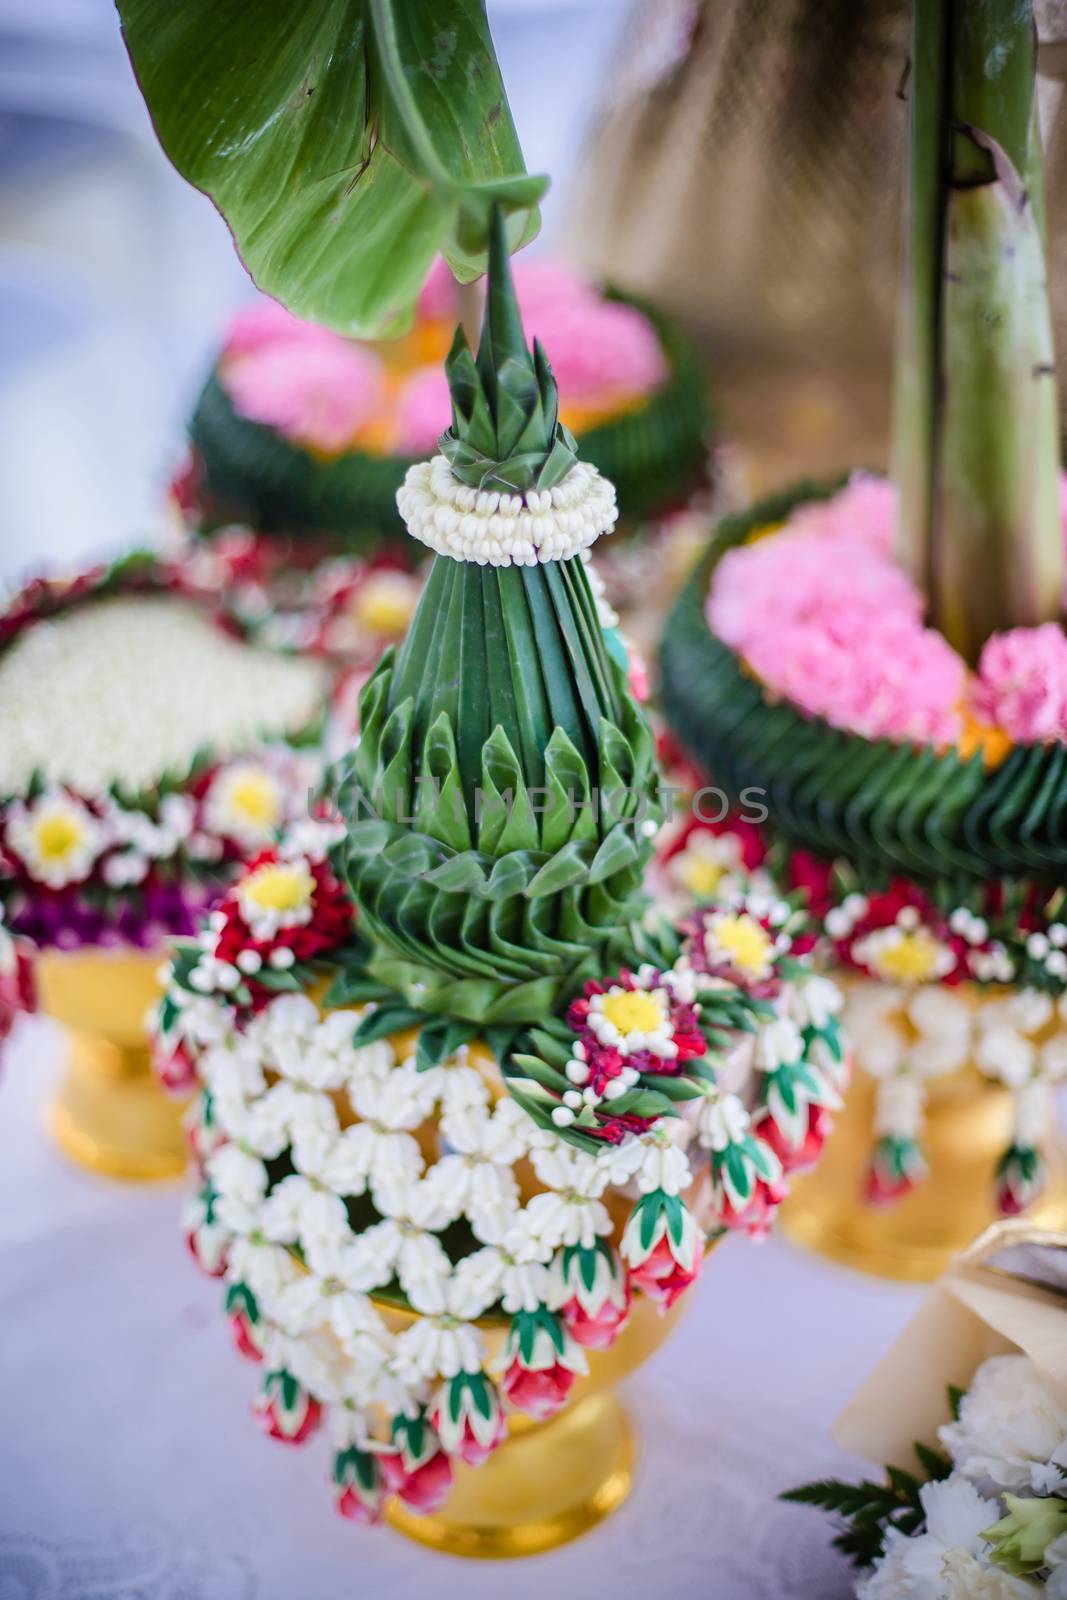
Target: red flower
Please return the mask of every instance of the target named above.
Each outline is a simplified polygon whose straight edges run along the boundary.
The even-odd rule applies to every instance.
[[[274,1370],[266,1375],[263,1386],[253,1406],[254,1414],[269,1437],[288,1444],[301,1444],[316,1431],[322,1420],[321,1404],[305,1390],[290,1373],[283,1370]]]
[[[447,1453],[472,1466],[480,1466],[505,1438],[507,1427],[494,1385],[480,1372],[462,1372],[441,1384],[430,1412],[429,1421]]]
[[[576,1298],[560,1306],[560,1312],[572,1337],[584,1348],[602,1350],[610,1348],[628,1319],[633,1294],[628,1280],[625,1285],[625,1303],[621,1306],[607,1300],[596,1313],[589,1313]]]
[[[503,1390],[510,1404],[516,1409],[540,1421],[555,1415],[565,1404],[578,1374],[558,1361],[551,1366],[535,1369],[526,1367],[517,1356],[506,1370],[503,1381]]]
[[[552,1284],[550,1305],[561,1317],[570,1336],[583,1348],[608,1349],[628,1319],[632,1298],[631,1288],[620,1258],[611,1246],[600,1241],[593,1247],[565,1246],[554,1257],[551,1270]]]
[[[874,1150],[865,1183],[865,1199],[873,1206],[888,1206],[900,1200],[910,1192],[926,1174],[926,1164],[916,1142],[912,1138],[887,1135],[878,1140]]]
[[[161,1038],[156,1038],[152,1045],[152,1064],[157,1077],[167,1091],[176,1096],[186,1096],[194,1091],[198,1082],[195,1064],[192,1056],[184,1043],[180,1042],[168,1051]]]
[[[833,864],[807,852],[798,850],[791,854],[787,867],[787,882],[790,890],[800,890],[805,894],[807,910],[813,918],[822,919],[833,903]]]
[[[632,1289],[637,1289],[647,1295],[664,1311],[668,1310],[699,1276],[702,1268],[703,1256],[700,1250],[696,1251],[688,1268],[680,1263],[673,1254],[668,1239],[664,1235],[643,1262],[630,1269],[629,1280]]]
[[[341,1516],[362,1526],[373,1526],[379,1522],[385,1493],[377,1454],[353,1446],[336,1454],[334,1464],[334,1480],[337,1510]]]
[[[833,1128],[833,1119],[825,1107],[809,1103],[807,1128],[799,1146],[792,1145],[768,1110],[764,1111],[752,1124],[752,1133],[761,1139],[773,1150],[786,1174],[797,1174],[809,1171],[819,1162],[826,1140]]]
[[[1017,1216],[1026,1211],[1042,1193],[1045,1181],[1044,1163],[1039,1152],[1034,1147],[1013,1145],[1006,1151],[997,1167],[995,1195],[998,1210],[1004,1216]]]
[[[439,1509],[452,1489],[453,1469],[448,1455],[436,1445],[420,1463],[412,1467],[407,1464],[407,1452],[402,1449],[381,1454],[378,1459],[386,1491],[394,1493],[412,1510],[421,1514],[428,1514]]]
[[[308,962],[344,943],[352,932],[355,909],[347,890],[339,881],[327,861],[307,861],[305,865],[315,885],[311,895],[309,921],[281,927],[269,938],[255,939],[242,913],[239,898],[240,880],[219,904],[218,911],[225,920],[217,936],[214,952],[216,959],[236,966],[242,953],[253,952],[269,970],[271,956],[280,949],[291,951],[294,963]],[[277,850],[271,849],[260,853],[246,863],[242,877],[247,879],[260,868],[280,863],[283,859]],[[245,977],[253,996],[253,1009],[257,1009],[273,998],[273,991],[257,982],[254,973]]]
[[[745,1232],[749,1237],[757,1240],[767,1237],[778,1208],[786,1196],[787,1188],[783,1182],[770,1183],[757,1175],[752,1194],[747,1204],[740,1210],[735,1209],[726,1193],[722,1193],[718,1209],[719,1219],[725,1227],[731,1230]]]

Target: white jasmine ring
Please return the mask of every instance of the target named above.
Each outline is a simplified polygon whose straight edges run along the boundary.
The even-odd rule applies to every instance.
[[[531,565],[567,559],[592,545],[596,539],[613,528],[618,516],[615,487],[588,463],[577,462],[558,485],[548,490],[509,494],[475,489],[458,481],[443,454],[409,468],[396,502],[410,534],[436,552],[463,561],[492,566]]]

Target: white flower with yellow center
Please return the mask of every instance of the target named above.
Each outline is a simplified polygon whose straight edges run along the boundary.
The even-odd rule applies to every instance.
[[[645,1050],[662,1059],[673,1059],[677,1054],[670,1011],[670,994],[666,988],[634,989],[613,985],[604,993],[591,997],[587,1023],[601,1045],[617,1049],[624,1058]]]
[[[282,788],[276,777],[262,763],[243,761],[225,768],[216,775],[209,788],[205,803],[205,823],[215,833],[234,840],[248,850],[269,843],[283,819],[284,801]]]
[[[923,926],[912,928],[896,924],[876,930],[855,942],[851,951],[852,959],[879,978],[894,984],[917,984],[934,982],[944,977],[956,965],[956,957],[952,949]]]
[[[364,636],[368,634],[385,638],[400,639],[406,633],[419,598],[420,586],[418,580],[409,574],[393,570],[384,570],[370,575],[358,587],[353,595],[350,607],[352,621]]]
[[[776,946],[773,938],[758,920],[747,912],[724,912],[711,917],[707,923],[704,935],[705,952],[713,967],[727,964],[747,980],[757,981],[767,977],[772,973]]]
[[[55,890],[86,880],[106,843],[100,824],[86,807],[63,791],[47,791],[29,804],[15,804],[8,815],[7,845],[21,860],[32,877]]]
[[[315,880],[306,862],[300,859],[267,863],[255,869],[239,882],[236,891],[240,912],[256,941],[274,938],[281,929],[307,924],[311,919]]]
[[[733,834],[715,834],[708,830],[694,830],[681,851],[667,863],[667,874],[672,883],[694,900],[705,900],[720,895],[728,885],[732,885],[743,868],[741,841]]]

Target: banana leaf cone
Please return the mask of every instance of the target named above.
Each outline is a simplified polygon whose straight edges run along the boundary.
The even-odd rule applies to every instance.
[[[654,737],[605,641],[581,555],[529,565],[489,565],[438,554],[410,630],[399,651],[388,653],[362,693],[361,738],[338,791],[347,824],[347,874],[369,945],[367,973],[416,1010],[490,1027],[535,1024],[593,975],[644,909],[643,878],[660,815]],[[578,456],[575,441],[559,421],[556,384],[542,348],[525,345],[500,218],[494,227],[484,328],[476,358],[459,332],[447,363],[454,421],[440,442],[454,477],[472,490],[516,494],[549,490],[567,476]]]

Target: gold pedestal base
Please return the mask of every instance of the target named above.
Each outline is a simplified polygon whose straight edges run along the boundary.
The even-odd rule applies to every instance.
[[[870,1077],[858,1071],[819,1167],[796,1182],[780,1216],[781,1229],[794,1241],[847,1266],[885,1278],[929,1282],[940,1276],[951,1259],[999,1216],[994,1206],[994,1174],[997,1160],[1012,1139],[1013,1101],[1009,1091],[970,1070],[931,1083],[923,1148],[929,1164],[928,1174],[910,1194],[884,1209],[866,1203],[863,1187],[873,1141],[875,1087]],[[1047,1183],[1042,1197],[1026,1215],[1035,1225],[1056,1228],[1067,1227],[1067,1159],[1061,1142],[1053,1135],[1047,1149]]]
[[[187,1167],[188,1153],[181,1126],[182,1105],[166,1094],[152,1071],[145,1031],[145,1016],[160,993],[156,974],[161,958],[157,952],[88,950],[70,953],[46,952],[38,960],[37,981],[40,1009],[70,1029],[71,1047],[67,1073],[47,1118],[53,1136],[67,1157],[91,1172],[129,1181],[155,1181],[179,1177]]]
[[[555,1548],[588,1531],[620,1505],[632,1488],[635,1454],[633,1436],[622,1405],[612,1393],[594,1393],[564,1409],[555,1419],[511,1434],[486,1464],[477,1468],[458,1466],[453,1490],[441,1511],[424,1517],[410,1512],[398,1500],[391,1503],[385,1515],[391,1527],[423,1545],[457,1556],[500,1559],[533,1555]]]

